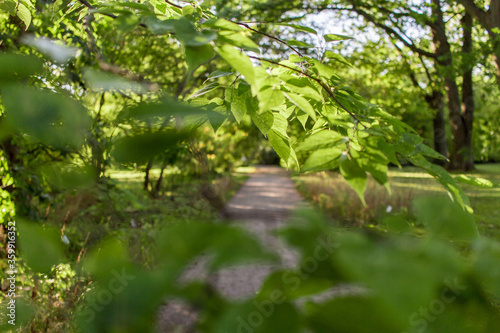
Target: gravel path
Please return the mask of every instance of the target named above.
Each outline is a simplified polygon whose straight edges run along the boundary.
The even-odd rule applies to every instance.
[[[221,294],[230,299],[243,299],[251,297],[260,287],[264,278],[272,271],[280,267],[293,267],[297,262],[297,257],[293,251],[285,247],[281,242],[271,235],[270,231],[283,225],[291,211],[294,207],[301,203],[302,199],[285,171],[279,167],[259,166],[247,181],[225,207],[224,214],[236,224],[241,226],[257,236],[267,246],[279,254],[281,258],[281,264],[277,265],[253,264],[222,270],[211,276],[207,276],[202,260],[190,267],[184,275],[181,280],[204,279],[208,278],[211,283]],[[196,332],[194,328],[196,324],[197,313],[180,302],[170,302],[159,310],[158,331],[163,332],[191,333]]]

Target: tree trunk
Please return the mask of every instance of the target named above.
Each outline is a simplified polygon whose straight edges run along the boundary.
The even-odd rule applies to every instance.
[[[105,102],[105,93],[102,93],[96,115],[94,119],[93,129],[88,138],[88,143],[91,149],[91,161],[92,165],[95,169],[97,176],[99,179],[104,176],[105,170],[105,151],[102,140],[103,138],[103,134],[100,126],[102,121],[101,114],[102,109]]]
[[[158,197],[158,196],[160,192],[163,179],[164,172],[168,164],[168,161],[166,157],[162,165],[159,177],[156,183],[153,194],[154,197]]]
[[[149,193],[150,179],[150,171],[152,167],[153,163],[153,159],[152,159],[150,160],[149,160],[146,166],[144,180],[143,186],[144,190],[148,191]]]
[[[445,129],[444,106],[444,97],[442,92],[438,90],[433,90],[431,94],[426,96],[426,101],[431,109],[435,110],[436,113],[433,119],[433,132],[434,150],[446,157],[448,157],[448,150],[446,134]],[[448,166],[448,162],[444,160],[435,160],[434,163],[447,167]]]
[[[432,0],[433,6],[433,16],[435,20],[432,28],[433,36],[437,43],[437,51],[438,55],[437,62],[442,71],[447,94],[449,114],[452,136],[452,149],[450,155],[450,163],[449,168],[453,170],[465,170],[465,164],[466,136],[466,129],[465,122],[462,116],[462,112],[459,92],[453,67],[451,48],[446,35],[446,30],[440,0]]]
[[[472,74],[473,66],[469,65],[470,61],[466,61],[465,65],[466,65],[463,76],[462,93],[462,111],[465,128],[465,145],[466,151],[464,152],[465,158],[465,170],[470,170],[474,169],[474,166],[472,152],[472,138],[473,120],[474,108],[475,108],[473,92],[473,83]],[[465,14],[462,20],[464,34],[463,39],[463,46],[462,50],[466,60],[470,60],[472,52],[472,26],[473,22],[471,14]]]
[[[498,32],[500,28],[500,0],[491,0],[490,2],[489,9],[486,11],[481,8],[472,0],[458,0],[459,3],[466,9],[467,13],[476,19],[483,28],[487,30],[492,47],[492,49],[495,59],[497,83],[500,87],[500,35]]]

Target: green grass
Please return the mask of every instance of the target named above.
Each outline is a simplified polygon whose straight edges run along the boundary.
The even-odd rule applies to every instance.
[[[412,204],[413,199],[420,196],[433,195],[447,195],[445,189],[429,175],[417,167],[406,167],[402,169],[390,168],[389,173],[390,185],[392,194],[390,195],[385,188],[379,185],[374,180],[369,179],[368,185],[365,196],[368,207],[364,207],[355,192],[349,187],[337,172],[324,172],[298,176],[294,178],[300,192],[308,199],[321,208],[329,215],[346,225],[352,226],[373,225],[386,215],[388,207],[394,212],[398,211],[411,216]],[[475,170],[466,175],[486,179],[497,185],[491,188],[482,188],[466,184],[459,183],[470,199],[470,200],[479,229],[482,234],[491,236],[500,239],[500,183],[500,164],[478,164]],[[453,177],[458,177],[461,173],[453,173]]]

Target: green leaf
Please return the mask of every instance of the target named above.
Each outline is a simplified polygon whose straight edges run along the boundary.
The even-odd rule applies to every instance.
[[[130,13],[122,13],[124,14],[119,14],[117,18],[113,21],[118,30],[123,33],[126,33],[132,30],[139,25],[140,21],[140,19],[137,15]]]
[[[284,96],[288,99],[295,105],[309,116],[315,121],[316,121],[316,113],[314,109],[310,103],[304,98],[296,94],[292,93],[284,93]]]
[[[315,132],[308,136],[296,147],[296,151],[299,152],[314,150],[321,148],[331,147],[337,145],[341,142],[344,141],[345,137],[335,131],[326,129]]]
[[[266,86],[258,92],[259,108],[261,111],[265,111],[277,108],[283,105],[285,99],[284,97],[284,93],[277,87],[270,86]]]
[[[77,166],[62,162],[56,163],[58,162],[43,166],[42,166],[39,173],[44,177],[51,187],[61,190],[68,189],[84,188],[95,185],[98,177],[95,169],[91,166]]]
[[[278,133],[271,129],[267,134],[270,143],[273,148],[276,152],[282,159],[287,167],[291,167],[293,165],[298,165],[297,156],[296,158],[295,151],[291,148],[289,140],[285,139]]]
[[[225,225],[209,223],[197,223],[193,222],[188,224],[182,223],[176,223],[168,226],[161,230],[157,240],[159,253],[162,257],[163,262],[173,268],[179,270],[186,265],[193,259],[203,253],[209,253],[211,254],[208,266],[211,271],[238,264],[260,260],[263,261],[275,261],[276,256],[263,248],[257,240],[242,229]]]
[[[380,152],[384,154],[387,160],[388,160],[395,165],[401,167],[401,166],[397,158],[394,148],[384,140],[380,140],[377,142],[377,146]]]
[[[182,7],[182,15],[185,16],[190,16],[194,13],[195,9],[192,5],[187,5]]]
[[[153,34],[162,35],[172,32],[174,29],[174,24],[175,20],[171,19],[163,20],[158,19],[156,16],[147,16],[144,21],[147,27]]]
[[[386,186],[390,194],[390,190],[388,180],[388,159],[386,159],[385,155],[377,149],[370,146],[364,146],[360,152],[357,152],[351,149],[351,156],[357,160],[360,167],[364,170],[370,173],[373,177],[379,184]],[[352,147],[352,141],[351,144]]]
[[[280,136],[285,139],[289,139],[287,132],[288,125],[288,121],[286,117],[283,115],[279,113],[274,113],[274,120],[272,128],[273,131]]]
[[[36,272],[46,274],[50,272],[53,266],[62,263],[64,257],[60,231],[52,228],[44,228],[42,225],[18,220],[17,225],[19,233],[19,244],[20,252],[27,265]]]
[[[16,13],[17,1],[15,0],[5,0],[0,2],[0,10],[8,13],[11,15],[15,15]]]
[[[447,158],[441,154],[437,152],[433,149],[426,145],[422,143],[418,143],[415,147],[415,153],[419,153],[425,156],[441,160],[447,160]]]
[[[87,135],[90,125],[90,118],[86,110],[82,105],[66,95],[58,94],[45,90],[41,90],[29,87],[12,85],[2,88],[2,96],[5,108],[5,120],[12,128],[16,128],[18,131],[34,138],[45,144],[62,149],[78,149],[83,143]]]
[[[326,50],[325,55],[328,59],[336,61],[346,65],[352,68],[353,67],[344,57],[339,54],[335,53],[331,51],[327,51]]]
[[[344,150],[336,147],[334,148],[327,148],[319,149],[313,152],[308,158],[304,164],[301,169],[302,172],[314,171],[331,170],[336,168],[339,164],[339,158]]]
[[[242,49],[255,52],[260,54],[259,46],[242,32],[226,31],[222,31],[218,33],[218,39],[220,42],[230,44]]]
[[[455,240],[468,241],[478,238],[479,235],[475,221],[474,216],[463,209],[459,204],[452,202],[449,198],[443,197],[424,197],[415,200],[413,206],[415,215],[418,221],[422,223],[430,233]]]
[[[129,259],[126,248],[123,243],[114,238],[104,241],[95,247],[87,256],[84,263],[84,267],[86,271],[99,279],[103,281],[108,281],[114,277],[113,271],[121,273],[124,270],[132,270],[132,265]]]
[[[473,266],[478,278],[481,280],[497,299],[500,298],[500,244],[496,241],[482,237],[475,241],[473,245],[475,261]]]
[[[281,26],[285,26],[290,27],[296,30],[310,33],[315,34],[317,34],[317,31],[311,28],[305,26],[292,24],[284,23],[278,23],[275,25]]]
[[[141,13],[150,13],[152,12],[151,7],[147,5],[142,3],[138,3],[130,1],[125,1],[127,2],[110,2],[102,4],[104,5],[108,5],[112,7],[116,7],[129,8]]]
[[[299,277],[302,272],[287,269],[276,271],[267,276],[255,299],[259,301],[275,298],[277,294],[282,300],[292,300],[301,298],[301,297],[313,295],[331,288],[335,282],[329,279],[314,277],[316,276],[311,276],[297,283],[290,284],[284,283],[284,279],[294,280],[295,276]]]
[[[24,55],[18,54],[0,53],[0,62],[3,66],[0,66],[0,84],[13,82],[28,79],[29,77],[42,74],[43,70],[43,62],[39,59],[33,56]]]
[[[423,168],[425,170],[431,175],[440,183],[444,186],[455,202],[461,206],[462,208],[470,213],[474,212],[473,211],[470,205],[470,201],[461,188],[458,186],[453,178],[446,170],[439,166],[431,163],[420,154],[410,154],[406,156],[409,161],[416,166]]]
[[[267,332],[284,333],[300,333],[302,326],[301,317],[295,305],[291,303],[282,301],[281,298],[273,298],[272,299],[256,301],[257,300],[234,303],[222,310],[222,314],[216,318],[215,328],[210,331],[216,333],[236,332],[269,333]],[[259,326],[254,324],[259,322]]]
[[[20,0],[18,1],[26,6],[26,7],[31,8],[35,8],[35,6],[32,2],[31,0]]]
[[[217,70],[215,71],[209,75],[208,79],[213,80],[218,78],[227,76],[235,74],[234,72],[225,70]]]
[[[234,31],[238,32],[245,31],[245,29],[239,25],[230,21],[226,19],[220,19],[212,18],[203,23],[203,27],[204,26],[214,29],[224,30],[229,31]]]
[[[460,175],[454,178],[454,179],[462,183],[473,185],[479,187],[486,188],[490,188],[494,187],[494,184],[490,181],[486,179],[482,178],[478,178],[473,176],[464,175]]]
[[[200,89],[198,90],[186,99],[188,100],[197,98],[211,91],[220,87],[220,84],[216,82],[213,82],[209,84],[204,86]]]
[[[25,25],[25,30],[27,30],[31,22],[32,17],[31,12],[24,4],[20,3],[18,3],[16,13],[19,18]]]
[[[333,78],[338,78],[338,77],[335,72],[336,72],[334,68],[328,65],[324,64],[323,64],[319,61],[314,59],[313,61],[314,67],[312,67],[312,71],[313,69],[318,75],[323,77],[329,80]]]
[[[244,263],[259,261],[266,261],[271,262],[275,261],[277,257],[261,246],[260,242],[247,233],[245,230],[232,227],[224,227],[220,228],[213,228],[212,234],[218,233],[212,237],[212,242],[210,242],[210,246],[215,254],[208,267],[212,271],[214,271],[226,267]]]
[[[189,105],[184,103],[179,103],[168,99],[164,99],[159,102],[144,102],[132,107],[123,110],[117,119],[124,122],[129,121],[141,121],[150,123],[154,123],[157,119],[162,123],[168,122],[169,119],[173,119],[175,118],[182,122],[185,122],[184,118],[188,117],[207,120],[211,112],[207,111],[202,108]],[[184,123],[183,127],[187,127]]]
[[[255,74],[254,70],[253,65],[248,56],[239,51],[232,46],[228,45],[224,45],[216,49],[217,53],[238,72],[245,76],[246,81],[251,85],[255,83]]]
[[[363,204],[363,205],[367,206],[364,198],[364,192],[366,188],[367,182],[367,177],[366,173],[359,165],[356,160],[347,158],[349,157],[342,155],[340,161],[340,171],[342,175],[351,187],[355,190]]]
[[[286,88],[291,92],[300,95],[300,96],[310,98],[316,101],[322,101],[323,97],[317,87],[307,78],[303,77],[299,78],[294,77],[286,80]]]
[[[215,53],[211,45],[207,44],[208,45],[196,46],[185,46],[185,51],[186,61],[188,65],[189,70],[192,72],[198,68],[199,66],[204,64],[210,61],[214,57]]]
[[[319,304],[311,303],[306,305],[306,317],[310,327],[315,332],[345,332],[368,333],[376,332],[393,333],[399,333],[403,331],[403,326],[399,326],[393,315],[388,310],[379,299],[373,297],[353,296],[342,296]]]
[[[150,0],[151,5],[152,4],[156,11],[157,11],[162,14],[166,14],[167,6],[167,2],[166,4],[164,0]]]
[[[325,42],[330,42],[346,40],[353,39],[353,37],[343,35],[335,34],[328,34],[324,35]]]
[[[225,98],[228,103],[229,108],[234,117],[239,124],[243,118],[247,113],[250,101],[248,100],[252,98],[250,87],[249,85],[240,83],[237,88],[232,88],[226,89],[225,94]]]
[[[251,114],[252,119],[254,123],[265,136],[268,132],[269,132],[273,125],[274,121],[274,117],[273,112],[269,111],[261,113],[255,113]]]
[[[460,256],[454,248],[447,242],[432,238],[421,240],[409,237],[400,236],[396,238],[371,238],[360,233],[345,232],[340,234],[336,238],[337,249],[333,254],[334,263],[345,275],[350,281],[360,283],[369,289],[368,295],[378,300],[378,308],[388,315],[393,324],[401,325],[396,332],[405,331],[410,323],[407,319],[422,308],[427,308],[432,301],[439,298],[442,289],[450,282],[460,279],[464,269]],[[371,313],[374,309],[365,308]]]
[[[272,315],[267,318],[266,319],[261,327],[260,326],[257,333],[278,332],[297,333],[301,332],[301,319],[300,314],[295,305],[294,304],[287,302],[281,304],[273,304],[273,310]],[[270,302],[268,301],[267,303],[261,302],[261,306],[264,306]]]
[[[217,38],[217,34],[215,31],[211,31],[207,30],[201,32],[197,31],[191,22],[185,18],[181,18],[173,22],[174,26],[176,37],[183,45],[188,46],[202,46],[207,44]]]
[[[296,117],[302,125],[303,129],[306,130],[307,130],[306,127],[307,121],[309,118],[309,116],[302,111],[299,112]]]
[[[180,142],[187,138],[189,134],[185,132],[178,131],[173,129],[166,129],[159,131],[142,133],[124,137],[117,140],[112,151],[112,155],[117,162],[122,163],[133,163],[144,164],[154,157],[160,154],[179,147]]]
[[[285,42],[290,46],[294,46],[302,48],[314,48],[315,46],[311,44],[305,42],[292,39]]]
[[[206,117],[207,117],[210,124],[215,132],[219,131],[218,130],[230,116],[230,113],[226,105],[222,99],[217,97],[209,101],[209,104],[204,106],[208,110],[212,111],[207,113]],[[194,118],[192,123],[196,125],[196,118]],[[200,120],[198,117],[198,123]]]

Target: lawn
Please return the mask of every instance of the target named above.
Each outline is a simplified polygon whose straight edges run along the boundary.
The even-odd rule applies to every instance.
[[[445,189],[429,175],[417,167],[403,167],[402,169],[390,168],[389,173],[391,195],[384,187],[377,184],[373,179],[369,179],[365,195],[367,206],[363,206],[356,193],[351,189],[337,172],[323,172],[297,176],[293,178],[299,190],[304,197],[323,209],[325,213],[343,224],[351,227],[370,226],[378,226],[380,222],[389,212],[403,214],[412,217],[412,201],[419,196],[432,195],[447,195]],[[466,175],[487,179],[495,185],[490,188],[485,188],[459,183],[470,199],[478,227],[481,233],[500,239],[500,164],[478,164],[473,172]],[[453,177],[459,177],[461,173],[454,173]]]

